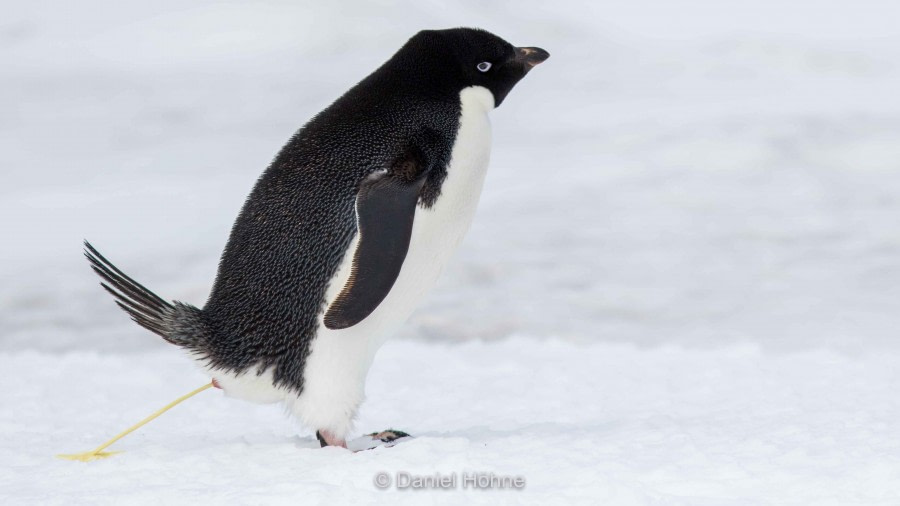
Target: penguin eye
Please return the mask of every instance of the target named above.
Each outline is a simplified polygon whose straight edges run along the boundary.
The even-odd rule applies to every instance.
[[[481,62],[475,67],[481,72],[487,72],[491,67],[491,63],[489,62]]]

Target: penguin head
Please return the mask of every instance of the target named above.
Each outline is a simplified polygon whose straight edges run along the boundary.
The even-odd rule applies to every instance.
[[[417,77],[429,80],[429,89],[439,89],[457,96],[462,89],[473,86],[482,86],[492,92],[495,108],[500,105],[514,86],[535,66],[549,58],[549,52],[537,47],[516,47],[499,37],[485,30],[470,28],[455,28],[442,30],[423,30],[413,37],[397,55],[417,72],[423,73]]]

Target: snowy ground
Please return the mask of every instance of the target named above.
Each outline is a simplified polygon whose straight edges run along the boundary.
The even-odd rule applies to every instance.
[[[5,5],[0,26],[0,333],[1,386],[0,501],[37,503],[110,501],[320,502],[390,497],[372,486],[374,472],[490,471],[526,477],[525,491],[470,494],[470,500],[547,503],[561,497],[613,504],[898,503],[900,469],[898,375],[900,307],[900,12],[891,2],[588,2],[444,3],[423,1],[247,3],[78,1]],[[122,268],[166,297],[203,304],[232,221],[255,178],[290,134],[421,28],[481,25],[518,44],[544,46],[553,56],[520,84],[494,115],[494,158],[475,226],[438,288],[376,360],[358,427],[361,432],[396,426],[421,436],[411,443],[363,454],[314,450],[312,434],[298,431],[276,410],[244,406],[207,391],[120,444],[124,455],[87,465],[53,460],[53,453],[85,450],[199,382],[194,369],[175,352],[128,321],[101,290],[80,255],[81,238],[89,238]],[[428,497],[454,504],[461,497],[453,492]],[[396,497],[414,502],[426,493]]]
[[[900,405],[883,401],[895,398],[900,379],[897,352],[860,359],[825,351],[769,355],[750,345],[711,351],[688,351],[668,345],[650,350],[619,344],[578,345],[557,340],[514,338],[500,342],[455,344],[402,341],[386,345],[369,378],[369,398],[358,420],[359,429],[370,432],[395,426],[419,437],[398,446],[353,454],[341,449],[320,450],[312,434],[297,438],[293,424],[275,407],[248,407],[225,398],[217,391],[204,392],[115,446],[126,453],[87,464],[52,459],[53,453],[86,451],[167,401],[204,382],[186,360],[164,351],[132,356],[80,353],[55,356],[25,351],[0,358],[0,368],[13,375],[0,397],[3,406],[0,427],[16,434],[0,447],[0,459],[6,463],[0,495],[40,504],[117,503],[123,498],[150,503],[334,503],[338,498],[353,505],[380,499],[394,503],[422,504],[423,498],[457,504],[464,500],[545,504],[897,504],[900,500],[900,436],[896,428]],[[481,472],[524,477],[523,490],[414,490],[378,490],[373,483],[376,472],[422,475]]]

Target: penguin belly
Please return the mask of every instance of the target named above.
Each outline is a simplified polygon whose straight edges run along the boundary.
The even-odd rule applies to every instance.
[[[364,383],[375,354],[390,335],[402,325],[436,282],[441,272],[470,227],[481,192],[490,156],[491,131],[488,113],[495,106],[492,94],[484,87],[468,87],[460,93],[461,110],[458,129],[444,181],[438,198],[430,208],[417,207],[408,251],[397,279],[385,299],[367,318],[352,327],[336,330],[328,329],[323,322],[323,314],[319,314],[319,325],[304,367],[304,387],[301,395],[286,394],[284,398],[289,409],[305,426],[319,430],[324,429],[341,438],[348,433],[357,410],[364,398]],[[330,282],[326,295],[328,306],[333,302],[349,278],[353,256],[358,240],[358,235],[345,253],[341,266]]]

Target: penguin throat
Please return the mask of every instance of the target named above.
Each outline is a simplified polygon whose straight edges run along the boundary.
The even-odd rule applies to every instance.
[[[482,86],[469,86],[460,91],[460,101],[467,106],[481,109],[486,113],[494,109],[495,103],[494,97],[490,90]]]

